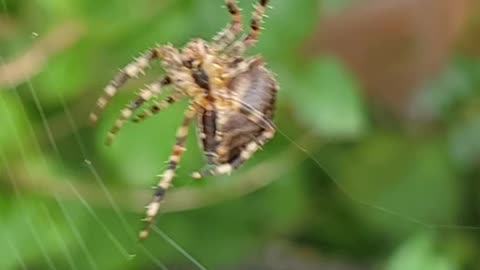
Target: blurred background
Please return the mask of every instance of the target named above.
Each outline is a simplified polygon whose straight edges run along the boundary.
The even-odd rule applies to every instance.
[[[173,189],[168,194],[163,214],[157,220],[157,227],[148,240],[139,246],[136,236],[146,203],[171,151],[186,103],[181,103],[139,125],[128,124],[112,147],[105,147],[103,142],[119,111],[144,84],[161,76],[161,67],[157,63],[141,79],[131,81],[114,100],[97,126],[92,127],[86,121],[104,87],[118,70],[149,47],[169,42],[180,47],[193,38],[200,37],[208,40],[231,20],[221,0],[139,0],[135,1],[107,0],[0,0],[0,242],[0,269],[239,269],[418,270],[480,269],[480,60],[480,2],[473,0],[272,0],[260,42],[249,54],[262,54],[281,85],[275,119],[279,132],[269,144],[242,168],[231,175],[194,181],[187,175],[205,164],[193,131]],[[255,0],[240,0],[247,21]]]

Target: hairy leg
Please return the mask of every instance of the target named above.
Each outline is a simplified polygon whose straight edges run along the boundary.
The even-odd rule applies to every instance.
[[[129,104],[121,111],[121,115],[119,117],[116,121],[114,126],[109,132],[106,140],[106,144],[109,145],[113,142],[116,136],[120,130],[124,125],[128,119],[130,119],[136,110],[147,101],[156,96],[161,94],[164,86],[171,84],[171,79],[167,76],[162,79],[153,83],[149,84],[146,88],[141,90],[138,96],[138,98]]]
[[[185,114],[183,122],[180,128],[178,129],[176,137],[176,143],[174,147],[173,152],[169,160],[168,169],[163,173],[162,178],[155,190],[152,201],[148,204],[147,209],[144,229],[141,231],[139,236],[142,240],[148,238],[149,231],[155,217],[158,213],[166,192],[171,186],[179,162],[185,150],[185,144],[189,129],[189,125],[196,114],[197,110],[197,104],[191,103]]]
[[[184,97],[185,97],[185,94],[180,92],[174,92],[173,94],[163,99],[164,100],[157,101],[148,109],[146,109],[140,114],[136,116],[132,119],[133,122],[138,123],[143,121],[150,117],[151,117],[162,111],[166,110],[168,108],[173,104],[179,101]]]
[[[265,14],[269,0],[259,0],[259,2],[255,5],[253,13],[250,27],[251,29],[249,33],[245,38],[234,43],[231,49],[231,54],[234,55],[239,56],[243,55],[246,50],[254,46],[258,42],[260,33],[262,29],[263,18]]]
[[[232,22],[223,30],[219,34],[213,38],[213,49],[217,51],[222,51],[233,42],[239,35],[242,31],[243,25],[242,17],[238,6],[235,0],[225,0],[225,4],[232,18]]]
[[[150,62],[159,57],[158,49],[151,49],[138,58],[133,62],[124,67],[104,89],[104,93],[97,101],[97,105],[93,112],[90,115],[90,120],[92,123],[96,123],[99,116],[106,107],[111,99],[114,97],[120,88],[122,86],[131,78],[136,78],[139,74],[143,74],[145,69],[149,66]]]
[[[192,177],[199,179],[208,176],[222,174],[226,174],[231,172],[242,165],[246,161],[260,148],[264,145],[271,139],[272,139],[275,133],[275,128],[273,123],[265,117],[263,113],[258,111],[244,103],[238,100],[232,99],[234,109],[243,114],[252,122],[263,128],[262,133],[258,136],[254,137],[252,141],[247,144],[238,157],[227,163],[218,165],[213,168],[193,173]],[[229,142],[225,139],[217,146],[216,153],[220,156],[226,153]]]
[[[205,177],[224,174],[228,174],[238,168],[242,165],[253,156],[253,154],[270,140],[272,139],[275,133],[275,129],[271,129],[267,130],[264,130],[261,134],[251,141],[245,146],[237,157],[231,161],[227,163],[218,165],[210,169],[192,173],[192,178],[200,179]]]

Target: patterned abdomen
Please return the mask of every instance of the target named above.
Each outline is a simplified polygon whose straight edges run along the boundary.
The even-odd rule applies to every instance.
[[[233,79],[228,86],[237,100],[240,100],[243,105],[244,109],[255,110],[262,119],[270,123],[273,119],[275,107],[276,93],[278,88],[272,74],[260,63],[250,66],[249,70],[241,74]],[[227,119],[224,124],[218,127],[224,136],[221,143],[227,147],[228,151],[225,153],[219,152],[219,163],[224,163],[235,159],[240,153],[245,144],[255,139],[264,129],[261,124],[255,123],[248,119],[246,115],[240,112],[228,111],[225,114]]]

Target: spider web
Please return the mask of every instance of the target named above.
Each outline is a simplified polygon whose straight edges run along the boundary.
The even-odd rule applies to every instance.
[[[136,238],[134,232],[136,229],[129,225],[124,215],[121,211],[92,162],[88,160],[84,146],[77,132],[77,127],[71,116],[68,108],[63,101],[63,97],[59,94],[59,98],[62,102],[65,113],[68,117],[71,127],[74,131],[77,142],[85,159],[85,163],[91,172],[93,178],[104,193],[115,212],[123,228],[128,235],[131,242],[128,244],[121,243],[117,236],[112,233],[110,228],[103,222],[101,217],[94,209],[70,180],[66,180],[69,187],[100,228],[118,251],[121,256],[127,262],[133,260],[138,252],[145,254],[157,266],[163,269],[169,269],[142,244],[135,244],[135,249],[134,253],[128,250],[134,246],[131,244],[136,242]],[[55,200],[64,217],[64,221],[69,225],[91,268],[94,269],[99,269],[98,265],[95,261],[91,252],[82,238],[82,235],[70,214],[68,208],[58,194],[54,194]],[[43,126],[47,134],[50,146],[59,160],[63,160],[62,155],[54,138],[54,134],[46,117],[33,85],[28,81],[28,87],[43,122]],[[43,244],[41,234],[35,227],[32,221],[29,213],[23,213],[26,222],[33,236],[35,243],[41,251],[42,256],[50,269],[59,269]],[[72,258],[72,255],[62,237],[58,231],[47,206],[41,204],[39,211],[44,212],[55,233],[58,243],[68,262],[69,266],[73,269],[77,269]],[[156,226],[153,231],[164,239],[200,269],[207,269],[201,264],[165,233]],[[10,168],[5,164],[9,164],[3,151],[0,156],[12,185],[19,203],[24,203],[20,189],[16,186],[15,179]],[[27,269],[25,261],[8,235],[5,235],[8,243],[23,269]],[[37,136],[31,124],[30,127],[29,135],[33,137],[37,151],[40,151],[41,155],[45,156],[40,147]],[[26,163],[28,158],[20,138],[17,136],[18,149],[19,149],[23,158]],[[19,95],[15,89],[11,89],[22,106],[23,114],[27,113]],[[34,173],[27,166],[27,175],[33,179],[35,178]],[[14,123],[7,123],[10,129],[15,129]],[[42,166],[48,167],[46,159],[44,157]],[[1,105],[5,106],[3,98],[0,99]]]
[[[130,224],[127,218],[108,188],[105,181],[97,169],[86,149],[78,130],[78,126],[71,114],[70,109],[61,93],[56,93],[61,104],[64,113],[68,120],[69,127],[74,135],[76,145],[80,150],[84,165],[89,171],[92,179],[107,199],[109,205],[113,210],[122,230],[115,229],[104,221],[101,213],[93,207],[73,181],[65,178],[66,185],[75,196],[76,201],[80,203],[83,209],[93,220],[93,225],[102,232],[109,247],[114,248],[118,253],[118,262],[133,263],[140,255],[145,256],[154,265],[162,269],[169,269],[161,260],[161,254],[154,254],[143,243],[137,243],[136,232],[139,228]],[[101,263],[85,240],[84,233],[72,215],[72,206],[62,198],[60,191],[52,191],[56,203],[53,207],[46,203],[35,206],[34,209],[43,215],[52,229],[52,238],[70,269],[103,269]],[[1,162],[14,190],[15,202],[20,205],[21,215],[32,236],[32,245],[39,249],[45,264],[51,269],[62,269],[49,252],[46,246],[43,232],[39,230],[34,222],[34,216],[29,209],[31,202],[27,201],[21,189],[17,186],[15,174],[9,166],[6,153],[0,151],[0,158]],[[34,127],[28,119],[28,135],[34,143],[35,151],[42,157],[41,164],[43,170],[53,170],[48,163],[46,151],[53,151],[54,156],[62,162],[65,158],[55,138],[55,132],[46,116],[35,87],[29,80],[27,84],[30,96],[35,104],[35,109],[41,118],[43,131],[47,134],[48,149],[43,149]],[[343,187],[338,180],[330,176],[330,180],[334,182],[336,186],[349,200],[375,210],[397,218],[429,229],[480,230],[479,226],[467,226],[429,223],[413,217],[358,199]],[[207,269],[178,243],[158,227],[153,227],[153,233],[185,257],[184,258],[199,269]],[[22,254],[17,242],[5,231],[2,235],[8,248],[16,259],[21,269],[28,269],[26,254]],[[63,237],[62,224],[69,228],[68,232],[84,257],[87,266],[82,267],[74,259],[75,254]],[[287,139],[295,149],[302,151],[308,159],[313,161],[318,167],[329,175],[328,171],[315,156],[280,129],[279,134]],[[24,163],[29,164],[29,157],[16,128],[13,117],[7,116],[10,121],[4,125],[9,130],[17,134],[16,143]],[[23,115],[30,115],[22,99],[16,88],[11,88],[10,92],[21,106]],[[25,173],[29,179],[35,179],[37,173],[27,165]],[[0,106],[7,106],[3,96],[0,95]],[[6,0],[2,0],[3,8],[7,12]],[[0,54],[0,65],[4,63],[4,56]],[[126,238],[120,237],[119,232],[125,234]],[[66,170],[63,161],[61,170]],[[58,221],[59,215],[62,221]]]
[[[129,224],[127,219],[110,192],[95,166],[89,159],[85,146],[78,132],[78,127],[62,94],[57,92],[57,97],[68,120],[69,126],[74,135],[75,141],[80,151],[85,163],[93,178],[107,199],[128,239],[127,243],[121,240],[103,220],[101,216],[86,199],[71,180],[65,179],[67,185],[75,195],[77,199],[109,240],[112,247],[116,249],[120,255],[118,259],[127,263],[135,260],[137,255],[143,254],[156,266],[162,269],[169,270],[167,266],[142,243],[139,243],[135,233],[139,229]],[[71,213],[69,205],[62,200],[58,191],[54,191],[53,196],[56,203],[56,208],[42,204],[34,208],[44,215],[53,233],[53,237],[61,252],[66,259],[69,269],[101,269],[99,262],[95,261],[93,252],[84,241],[84,237]],[[32,214],[27,211],[27,203],[21,190],[17,185],[14,173],[8,164],[7,154],[1,149],[0,154],[0,160],[7,177],[13,187],[16,200],[22,210],[20,214],[32,235],[36,247],[40,250],[42,257],[49,269],[63,269],[58,266],[53,257],[45,246],[45,238],[37,228],[32,219]],[[28,135],[33,142],[36,151],[41,157],[41,165],[43,170],[50,170],[45,151],[53,151],[56,158],[60,161],[64,160],[61,150],[55,139],[54,133],[32,82],[28,79],[27,84],[30,96],[34,101],[37,112],[41,117],[43,129],[47,136],[49,149],[42,149],[37,133],[32,123],[27,119]],[[58,227],[59,221],[52,216],[52,211],[61,213],[63,223],[67,225],[86,259],[88,267],[86,268],[77,265],[73,258],[74,256]],[[10,115],[5,115],[8,123],[4,123],[7,130],[14,132],[20,155],[25,165],[27,178],[35,179],[35,172],[28,166],[29,158],[18,132],[13,119]],[[154,233],[164,239],[166,243],[170,245],[199,269],[206,270],[206,268],[176,242],[158,227],[154,227]],[[5,230],[2,235],[9,249],[22,269],[28,269],[26,260],[13,240]],[[28,118],[28,112],[16,87],[11,87],[10,91],[20,105],[22,114]],[[0,106],[7,107],[4,97],[0,94]],[[2,7],[7,15],[8,8],[5,0],[2,0]],[[0,66],[5,64],[4,55],[0,55]],[[62,161],[62,170],[67,170]]]
[[[154,264],[162,269],[169,269],[142,244],[131,245],[137,241],[134,231],[138,229],[132,227],[128,222],[106,186],[104,181],[97,171],[95,167],[88,158],[83,143],[78,135],[77,128],[68,108],[65,103],[61,94],[57,94],[63,105],[64,111],[68,118],[72,129],[74,130],[76,141],[81,150],[86,165],[90,171],[93,178],[104,193],[122,226],[129,238],[130,242],[129,244],[122,243],[106,224],[103,222],[101,217],[94,209],[70,180],[66,180],[68,186],[75,195],[77,200],[81,203],[110,241],[114,248],[116,248],[123,259],[127,262],[133,260],[137,254],[137,252],[145,254]],[[58,205],[58,209],[63,214],[64,220],[70,227],[73,234],[86,258],[91,269],[99,269],[98,265],[93,258],[91,251],[87,247],[84,241],[77,225],[69,213],[68,206],[61,200],[59,195],[55,193],[54,198]],[[43,126],[47,134],[50,146],[59,160],[64,160],[57,143],[54,138],[54,134],[47,119],[34,87],[29,80],[28,88],[43,122]],[[42,240],[41,233],[35,227],[32,221],[29,213],[23,213],[25,220],[33,236],[35,243],[41,251],[42,256],[50,269],[59,269],[45,247]],[[73,269],[78,269],[74,263],[72,255],[57,228],[49,209],[46,205],[41,205],[39,211],[43,212],[52,227],[60,247],[69,265]],[[156,226],[153,231],[165,240],[169,244],[177,250],[200,269],[206,269],[191,255],[187,252],[176,242],[160,229]],[[20,204],[23,204],[23,196],[20,190],[17,186],[11,169],[7,166],[8,162],[5,153],[1,152],[0,155],[2,163],[5,164],[4,168],[11,183],[14,188],[15,195]],[[4,236],[15,257],[18,259],[19,264],[23,269],[27,269],[25,262],[14,243],[6,233]],[[32,125],[29,125],[29,136],[32,136],[35,143],[36,150],[40,152],[42,157],[46,157],[40,146],[39,141]],[[28,158],[21,140],[17,135],[17,140],[18,148],[25,163],[27,163]],[[21,98],[15,88],[11,89],[19,102],[22,106],[22,111],[26,116],[27,112],[23,104]],[[34,179],[36,175],[26,165],[27,171],[27,176]],[[8,128],[15,130],[15,123],[6,123]],[[44,169],[48,169],[47,160],[43,158],[43,163]],[[0,106],[6,106],[4,99],[0,97]],[[133,246],[134,252],[129,251]],[[4,63],[3,57],[0,62]]]
[[[118,251],[118,260],[128,263],[136,260],[138,255],[143,255],[155,265],[161,269],[170,269],[158,258],[162,255],[155,255],[141,243],[137,243],[136,232],[139,228],[129,224],[124,214],[112,195],[101,176],[87,154],[85,148],[77,130],[77,126],[62,96],[58,94],[65,114],[68,118],[77,143],[84,158],[84,164],[90,172],[92,177],[107,199],[121,225],[123,232],[128,235],[128,241],[121,240],[111,227],[104,222],[101,216],[82,194],[71,180],[66,179],[66,184],[75,195],[76,199],[93,219],[96,225],[104,234],[109,245]],[[70,207],[61,197],[59,193],[53,193],[58,209],[53,209],[45,204],[37,205],[36,210],[42,213],[52,228],[55,241],[71,269],[86,269],[76,265],[72,251],[64,240],[57,221],[52,216],[52,211],[59,211],[65,224],[70,228],[70,232],[84,255],[89,269],[101,269],[98,260],[85,242],[83,233],[72,216]],[[37,229],[32,219],[32,214],[27,209],[21,189],[17,187],[15,177],[11,169],[7,166],[8,162],[5,153],[0,152],[0,160],[5,164],[4,168],[14,190],[17,203],[22,205],[24,221],[33,236],[33,243],[41,252],[42,257],[49,269],[61,269],[50,254],[44,244],[42,232]],[[480,230],[479,226],[469,226],[427,223],[421,220],[356,198],[341,186],[335,178],[330,177],[338,189],[350,200],[354,202],[396,218],[402,221],[412,223],[428,229],[467,230]],[[28,81],[28,87],[42,121],[49,142],[49,146],[60,161],[64,159],[57,143],[54,138],[54,134],[46,117],[42,105],[39,100],[34,85]],[[208,269],[158,227],[153,227],[153,233],[163,239],[166,243],[176,250],[199,269]],[[26,261],[16,244],[10,237],[6,231],[3,236],[9,249],[18,262],[18,266],[22,269],[28,269]],[[302,151],[308,159],[313,161],[319,168],[328,174],[328,170],[306,149],[280,129],[279,134],[287,139],[295,149]],[[49,169],[45,154],[41,147],[33,126],[29,125],[30,129],[29,134],[35,142],[36,151],[40,152],[44,169]],[[20,137],[17,137],[18,148],[25,163],[28,164],[28,158]],[[35,173],[26,165],[26,173],[28,177],[35,179]],[[12,88],[12,92],[18,101],[23,105],[20,95]],[[11,122],[5,123],[7,128],[15,131],[15,124]],[[0,106],[6,106],[4,98],[0,95]],[[22,106],[23,114],[27,114],[26,108]],[[5,61],[2,57],[0,64]]]

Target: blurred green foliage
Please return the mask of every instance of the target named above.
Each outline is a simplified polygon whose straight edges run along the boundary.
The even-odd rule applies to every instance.
[[[159,228],[209,269],[233,269],[265,257],[271,247],[280,244],[294,247],[300,256],[348,262],[351,269],[421,270],[480,269],[479,201],[480,115],[480,61],[457,52],[444,72],[426,84],[412,103],[412,112],[430,115],[433,122],[419,127],[383,113],[378,118],[378,108],[368,102],[360,83],[334,56],[304,58],[299,53],[315,28],[320,16],[320,2],[315,0],[292,1],[274,0],[259,44],[250,54],[261,53],[277,76],[280,86],[276,122],[280,132],[254,159],[232,176],[213,177],[200,182],[191,181],[188,173],[203,166],[204,162],[194,134],[188,139],[188,148],[176,181],[176,188],[204,194],[205,198],[226,198],[212,205],[193,210],[164,214],[157,221]],[[0,269],[157,269],[159,260],[170,269],[194,269],[194,263],[158,234],[153,234],[145,244],[152,258],[138,246],[133,235],[139,227],[143,209],[139,206],[149,199],[141,196],[156,180],[155,175],[161,172],[174,142],[175,129],[180,123],[185,103],[179,104],[140,125],[127,125],[111,148],[104,147],[103,142],[119,111],[143,84],[161,75],[158,64],[142,79],[129,83],[108,109],[98,127],[89,127],[85,121],[103,87],[118,70],[140,52],[156,44],[170,43],[180,47],[193,37],[209,39],[229,21],[228,14],[219,1],[171,0],[140,0],[133,2],[113,0],[0,0],[0,24],[6,25],[0,33],[0,59],[2,63],[12,61],[58,26],[74,23],[84,30],[73,45],[50,57],[37,76],[15,87],[0,87],[0,240]],[[272,184],[237,198],[233,189],[247,180],[260,183],[266,181]],[[328,0],[323,7],[338,10],[350,2]],[[243,179],[249,169],[262,168],[254,179]],[[252,11],[250,1],[239,1],[246,15]],[[113,194],[113,204],[105,190]],[[214,193],[218,186],[224,193]]]

